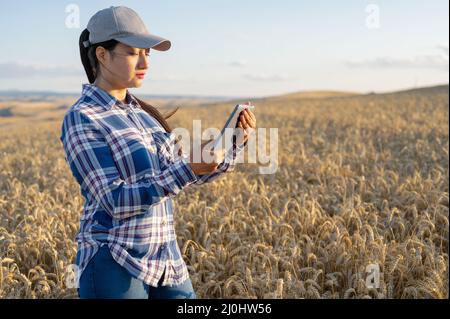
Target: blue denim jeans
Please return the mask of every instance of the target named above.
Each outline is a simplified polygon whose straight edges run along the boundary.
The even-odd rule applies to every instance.
[[[103,245],[90,261],[81,275],[78,290],[78,294],[81,299],[178,299],[195,299],[196,295],[193,289],[191,281],[189,278],[182,284],[174,286],[161,286],[164,276],[164,272],[158,284],[158,287],[153,287],[134,277],[123,267],[114,260],[107,245]]]

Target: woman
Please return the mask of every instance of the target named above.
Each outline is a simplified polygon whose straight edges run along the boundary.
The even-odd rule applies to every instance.
[[[78,249],[76,259],[79,283],[78,294],[82,298],[196,298],[185,263],[182,258],[174,230],[172,197],[188,186],[212,181],[226,172],[233,170],[235,157],[245,146],[249,134],[244,135],[243,143],[235,143],[230,157],[217,152],[214,163],[191,163],[183,152],[175,153],[174,136],[165,118],[155,108],[130,94],[128,88],[141,86],[145,74],[148,70],[148,56],[151,49],[166,51],[171,47],[170,41],[149,33],[137,13],[126,7],[120,6],[107,8],[96,13],[90,20],[79,40],[81,59],[90,84],[83,84],[81,98],[65,113],[60,140],[64,148],[66,160],[81,189],[85,202],[77,237]],[[238,126],[246,131],[257,126],[253,113],[249,112],[241,116]]]

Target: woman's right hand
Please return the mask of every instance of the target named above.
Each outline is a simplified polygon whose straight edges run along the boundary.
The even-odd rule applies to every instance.
[[[201,162],[194,162],[193,150],[191,148],[190,162],[188,163],[191,168],[196,175],[199,175],[211,173],[215,171],[219,165],[224,160],[225,156],[225,149],[216,150],[215,152],[211,151],[209,153],[211,161],[207,158],[202,158],[205,156],[201,156]],[[208,152],[204,147],[211,141],[209,141],[201,145],[201,154]],[[206,157],[209,154],[205,154]]]

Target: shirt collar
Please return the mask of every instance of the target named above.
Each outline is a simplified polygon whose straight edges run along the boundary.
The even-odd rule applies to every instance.
[[[97,103],[101,106],[108,110],[115,106],[124,109],[129,109],[130,107],[135,108],[142,108],[139,104],[132,94],[131,94],[127,88],[126,93],[126,101],[129,101],[129,103],[125,104],[107,92],[97,86],[85,82],[82,86],[82,95],[86,95]]]

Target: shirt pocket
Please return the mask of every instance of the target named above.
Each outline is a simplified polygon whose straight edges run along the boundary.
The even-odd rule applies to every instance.
[[[159,165],[157,153],[157,148],[151,134],[147,132],[142,132],[136,128],[127,128],[119,131],[115,131],[110,134],[110,147],[115,161],[122,178],[129,183],[133,183],[145,176],[143,175],[153,176],[158,173],[160,168]]]

